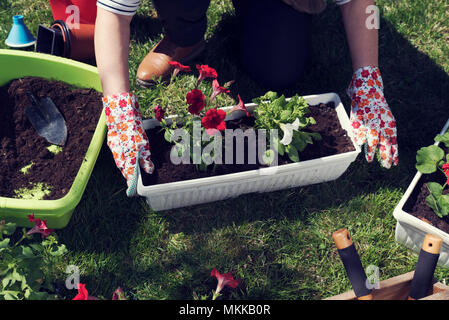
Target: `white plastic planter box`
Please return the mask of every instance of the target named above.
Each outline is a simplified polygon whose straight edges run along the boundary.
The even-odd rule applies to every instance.
[[[393,215],[397,221],[395,235],[396,240],[412,250],[418,253],[420,252],[424,238],[427,233],[431,233],[440,236],[443,240],[443,244],[440,253],[438,264],[444,267],[449,267],[449,234],[437,228],[406,212],[403,208],[419,181],[423,173],[417,172],[412,181],[394,211]],[[448,119],[440,134],[445,133],[449,127],[449,121]],[[439,145],[438,141],[435,145]]]
[[[137,186],[137,193],[146,198],[149,205],[153,210],[158,211],[207,203],[235,197],[244,194],[258,192],[267,192],[335,180],[340,177],[357,157],[361,149],[353,142],[355,151],[294,163],[230,174],[175,182],[148,186],[144,186],[140,177]],[[338,95],[333,93],[303,96],[310,105],[316,105],[322,103],[334,102],[341,127],[346,130],[352,141],[349,119]],[[143,122],[145,131],[160,125],[156,119],[148,119]],[[237,111],[228,116],[225,120],[230,120],[243,117],[244,111]],[[257,106],[251,103],[245,105],[250,112]],[[232,107],[226,107],[222,110],[228,111]]]

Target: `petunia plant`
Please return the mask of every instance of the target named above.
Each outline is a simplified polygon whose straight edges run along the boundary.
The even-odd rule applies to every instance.
[[[35,218],[33,214],[28,217],[30,222],[35,224],[33,228],[28,231],[23,227],[21,238],[16,237],[16,224],[11,222],[0,221],[0,278],[2,279],[0,283],[0,300],[45,300],[57,298],[51,276],[53,267],[57,258],[63,256],[67,251],[66,247],[62,244],[58,244],[56,236],[52,234],[53,230],[48,228],[45,220]],[[41,242],[33,241],[36,237],[35,233],[40,234]]]
[[[221,150],[221,143],[222,137],[220,133],[226,129],[226,112],[220,109],[215,105],[217,95],[230,93],[227,87],[233,82],[229,82],[222,86],[218,83],[216,70],[206,65],[195,65],[200,74],[193,88],[187,93],[185,98],[186,108],[179,111],[175,118],[171,118],[169,122],[164,118],[165,112],[164,108],[158,104],[154,109],[155,118],[160,122],[164,131],[164,137],[168,142],[176,144],[171,155],[181,158],[185,164],[187,157],[202,170],[206,170],[208,166],[212,163],[211,159],[215,157]],[[212,84],[213,91],[207,97],[199,87],[204,80],[209,78],[213,79]],[[189,72],[190,68],[177,62],[170,62],[174,69],[172,79],[180,72]],[[210,143],[212,139],[214,148],[206,156],[202,153]]]
[[[449,132],[447,132],[442,135],[439,134],[434,138],[435,142],[443,143],[446,148],[444,149],[436,145],[421,148],[417,153],[416,158],[416,169],[423,174],[431,174],[439,171],[444,176],[445,182],[442,186],[439,182],[427,182],[426,185],[430,193],[426,199],[426,203],[434,212],[438,217],[443,218],[449,214],[449,195],[443,191],[449,186],[449,155],[448,151],[449,145]]]
[[[268,141],[272,140],[274,144],[268,152],[272,149],[276,150],[282,157],[285,153],[294,162],[300,161],[299,153],[305,149],[308,144],[312,144],[314,140],[320,140],[322,136],[318,133],[310,133],[303,130],[309,126],[316,123],[315,119],[311,116],[307,116],[309,112],[308,104],[303,98],[296,95],[287,101],[284,95],[278,97],[277,93],[270,91],[263,96],[252,100],[258,106],[254,110],[255,124],[255,128],[268,130],[275,129],[282,133],[282,137],[271,139],[267,136]],[[266,159],[271,158],[268,154]]]

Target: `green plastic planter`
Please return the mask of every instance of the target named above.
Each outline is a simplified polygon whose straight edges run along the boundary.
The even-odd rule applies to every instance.
[[[33,226],[28,220],[28,214],[34,213],[36,218],[46,219],[49,228],[62,228],[67,225],[75,208],[80,201],[96,161],[106,135],[106,129],[104,113],[102,113],[83,162],[69,191],[64,197],[56,200],[29,200],[0,197],[0,219],[14,222],[21,226]],[[50,55],[31,52],[0,49],[0,87],[6,84],[11,80],[28,76],[35,76],[47,79],[60,81],[84,88],[93,88],[101,93],[101,84],[98,73],[97,68],[83,63]]]

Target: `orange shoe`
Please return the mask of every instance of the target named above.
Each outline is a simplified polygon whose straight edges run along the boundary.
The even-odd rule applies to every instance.
[[[162,80],[167,80],[172,72],[172,66],[167,62],[172,61],[176,61],[185,64],[198,56],[205,49],[205,41],[203,40],[192,46],[188,47],[180,47],[175,44],[166,36],[146,55],[146,56],[140,64],[137,73],[137,83],[144,87],[149,87],[155,84],[155,81],[162,76]]]

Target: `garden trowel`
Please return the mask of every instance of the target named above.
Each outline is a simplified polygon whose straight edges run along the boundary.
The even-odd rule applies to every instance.
[[[65,144],[67,137],[67,129],[65,120],[60,112],[51,99],[48,97],[37,99],[31,92],[28,95],[31,101],[31,105],[25,111],[27,117],[39,135],[43,137],[52,144],[62,146]]]

